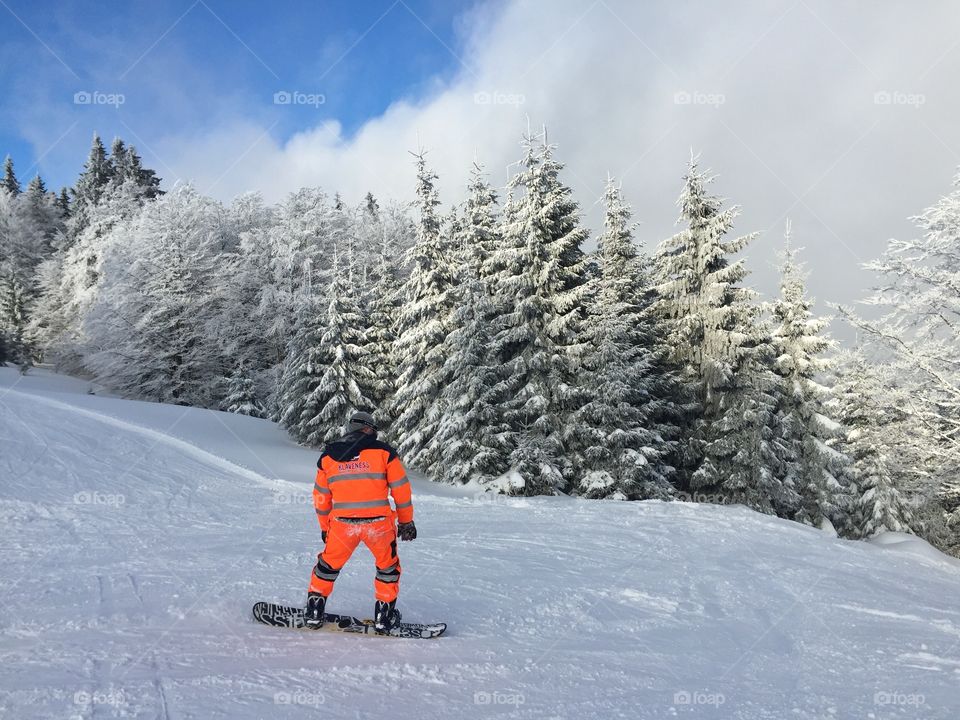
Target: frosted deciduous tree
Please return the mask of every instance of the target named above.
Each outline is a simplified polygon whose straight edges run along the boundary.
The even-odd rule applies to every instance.
[[[212,407],[219,405],[215,380],[223,374],[220,351],[210,330],[210,299],[215,266],[219,261],[227,214],[220,204],[199,194],[191,185],[181,185],[144,207],[143,212],[131,221],[114,228],[104,252],[103,283],[82,323],[88,344],[83,361],[102,383],[120,393],[173,403]]]

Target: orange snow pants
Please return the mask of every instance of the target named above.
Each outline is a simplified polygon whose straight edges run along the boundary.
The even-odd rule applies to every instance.
[[[318,561],[311,576],[309,590],[329,597],[340,571],[361,541],[373,554],[377,572],[374,583],[376,599],[388,602],[395,601],[398,595],[401,569],[397,553],[397,542],[395,522],[393,516],[367,523],[348,523],[335,518],[331,520],[324,550],[318,556]]]

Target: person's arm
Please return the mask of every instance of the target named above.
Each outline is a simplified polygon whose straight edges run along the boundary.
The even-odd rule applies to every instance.
[[[397,519],[400,524],[412,523],[414,515],[411,486],[404,467],[398,456],[394,453],[390,453],[390,457],[387,466],[387,480],[390,494],[394,502],[397,514]]]
[[[313,493],[313,497],[315,509],[321,529],[324,541],[330,524],[330,514],[332,507],[332,499],[331,492],[328,485],[327,476],[322,467],[322,458],[318,463],[318,468]]]

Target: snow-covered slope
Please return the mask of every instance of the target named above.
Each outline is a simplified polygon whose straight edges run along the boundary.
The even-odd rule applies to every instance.
[[[0,369],[0,521],[3,565],[0,604],[0,718],[466,718],[491,717],[544,718],[957,718],[960,714],[960,565],[917,541],[886,544],[851,543],[737,507],[486,497],[461,488],[414,483],[419,540],[403,545],[402,608],[408,620],[449,621],[448,635],[436,641],[411,641],[277,630],[252,623],[248,609],[258,599],[300,603],[321,541],[309,497],[316,454],[296,447],[271,423],[210,412],[91,396],[85,383]],[[372,562],[362,549],[341,576],[331,610],[367,615],[372,608]]]

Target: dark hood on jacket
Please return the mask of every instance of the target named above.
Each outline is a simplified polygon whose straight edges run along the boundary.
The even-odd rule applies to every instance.
[[[338,462],[346,462],[354,459],[363,451],[369,449],[380,449],[388,452],[391,460],[397,455],[394,449],[386,443],[378,440],[375,435],[371,435],[363,432],[357,431],[348,434],[326,445],[318,463],[318,468],[324,456],[328,456]]]

